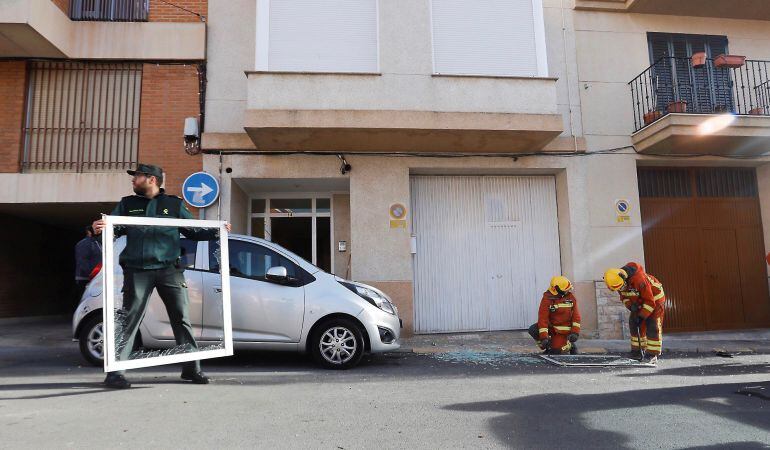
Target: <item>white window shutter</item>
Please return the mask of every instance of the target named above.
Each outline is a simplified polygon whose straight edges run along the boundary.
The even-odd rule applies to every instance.
[[[432,0],[432,22],[434,65],[434,72],[438,74],[504,76],[544,76],[545,58],[542,6],[539,0]]]
[[[267,68],[271,71],[324,72],[378,72],[378,15],[377,0],[269,0],[269,7],[257,12],[267,12],[269,18],[259,22],[269,24],[269,31],[258,30],[258,40],[267,38],[268,42]]]

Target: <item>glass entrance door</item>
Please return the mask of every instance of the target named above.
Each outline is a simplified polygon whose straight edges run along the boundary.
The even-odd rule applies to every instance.
[[[254,198],[251,202],[251,208],[250,235],[266,239],[284,247],[316,265],[327,272],[332,272],[332,247],[331,201],[329,197],[312,196],[296,197],[285,197],[277,196],[266,198]]]

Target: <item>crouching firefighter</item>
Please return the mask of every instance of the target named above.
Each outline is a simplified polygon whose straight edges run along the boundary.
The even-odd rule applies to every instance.
[[[646,362],[655,363],[662,350],[662,324],[664,315],[665,295],[662,284],[653,276],[646,273],[643,267],[637,263],[630,262],[620,269],[614,268],[607,270],[604,276],[604,280],[608,288],[619,293],[621,301],[630,312],[629,324],[631,339],[631,351],[633,356],[641,356]]]
[[[538,322],[529,328],[529,333],[537,343],[540,348],[551,354],[562,354],[566,353],[577,354],[577,348],[575,344],[579,337],[580,329],[580,315],[576,299],[572,293],[573,286],[565,276],[555,276],[551,280],[549,289],[544,293],[539,307]]]

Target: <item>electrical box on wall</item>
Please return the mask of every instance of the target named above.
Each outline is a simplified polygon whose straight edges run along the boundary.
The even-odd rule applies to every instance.
[[[338,244],[338,251],[341,252],[345,252],[347,249],[347,242],[345,241],[339,241]]]

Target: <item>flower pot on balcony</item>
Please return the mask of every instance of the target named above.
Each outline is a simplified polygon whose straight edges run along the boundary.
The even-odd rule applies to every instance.
[[[750,115],[766,115],[766,108],[764,107],[758,107],[751,109],[749,112]]]
[[[691,59],[692,67],[697,68],[701,68],[705,66],[707,58],[707,56],[705,52],[697,52],[692,55]]]
[[[644,124],[648,125],[656,121],[661,118],[663,114],[662,113],[661,111],[648,111],[650,112],[644,114],[643,116]]]
[[[746,58],[745,56],[721,54],[714,59],[714,66],[721,68],[738,68],[742,67],[745,63]]]
[[[667,110],[670,113],[686,113],[687,111],[687,102],[685,101],[678,101],[674,102],[668,103]]]

